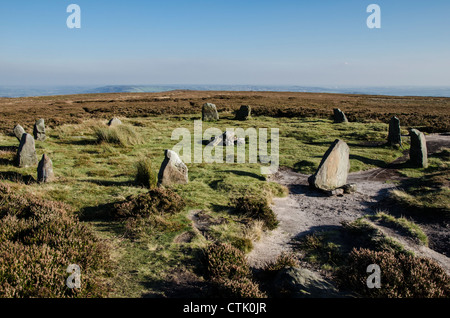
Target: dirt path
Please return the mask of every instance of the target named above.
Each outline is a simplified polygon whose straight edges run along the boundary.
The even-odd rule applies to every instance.
[[[265,234],[259,241],[254,243],[254,248],[248,255],[249,265],[255,268],[259,268],[267,262],[273,261],[281,252],[291,250],[290,242],[294,238],[319,230],[330,229],[339,225],[343,221],[351,221],[365,215],[375,213],[377,209],[377,203],[386,197],[391,189],[395,188],[394,183],[386,183],[387,180],[402,179],[392,164],[392,167],[371,169],[371,170],[349,174],[348,182],[358,184],[356,193],[343,196],[328,196],[310,188],[307,181],[308,175],[300,174],[288,169],[281,169],[273,176],[272,180],[288,187],[290,194],[284,198],[274,198],[272,207],[280,223],[275,230]],[[450,134],[435,134],[426,136],[429,153],[433,153],[444,147],[450,147]],[[437,252],[441,263],[449,262],[449,258]],[[428,253],[429,257],[436,258],[435,251]],[[395,163],[407,159],[407,155],[395,161]]]

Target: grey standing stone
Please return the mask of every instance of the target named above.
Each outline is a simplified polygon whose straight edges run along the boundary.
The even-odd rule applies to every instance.
[[[346,116],[339,108],[335,108],[334,110],[333,108],[334,119],[334,123],[347,123],[348,121]]]
[[[33,137],[29,134],[25,133],[22,137],[18,150],[16,159],[17,161],[17,165],[20,167],[28,167],[36,165],[38,161],[35,148],[35,141]]]
[[[426,139],[423,133],[416,129],[410,129],[410,135],[411,141],[409,154],[410,156],[410,161],[414,166],[422,168],[426,168],[428,165],[427,150]]]
[[[21,125],[16,125],[13,130],[13,132],[16,137],[19,141],[20,142],[22,138],[22,136],[25,132],[26,133],[24,129]]]
[[[38,119],[35,124],[33,130],[34,138],[39,141],[43,141],[46,139],[45,130],[45,124],[44,119]]]
[[[392,117],[389,123],[388,143],[388,144],[393,145],[401,145],[401,136],[400,121],[396,116]]]
[[[348,173],[350,168],[349,153],[349,147],[343,140],[336,139],[332,144],[324,155],[316,173],[307,178],[309,183],[312,187],[326,191],[330,191],[344,186],[347,182]]]
[[[247,105],[242,105],[238,111],[237,110],[235,119],[238,120],[246,120],[250,118],[251,116],[251,107]]]
[[[188,183],[188,170],[187,166],[186,166],[175,152],[171,150],[165,150],[165,158],[160,168],[158,175],[158,183],[162,185],[180,184],[184,184]]]
[[[51,182],[54,180],[54,176],[52,160],[45,154],[42,157],[41,161],[39,162],[37,170],[37,174],[38,182],[43,183]]]
[[[245,145],[246,141],[245,142],[245,138],[237,138],[236,141],[236,145]]]
[[[219,119],[219,115],[217,111],[216,105],[211,103],[205,103],[202,107],[202,120],[205,121],[215,121]]]
[[[275,293],[279,296],[294,298],[330,298],[341,297],[341,296],[337,288],[329,281],[324,279],[316,273],[308,269],[299,267],[288,267],[278,272],[274,280]]]
[[[117,126],[122,124],[122,121],[118,118],[114,117],[116,118],[113,118],[109,121],[107,125],[111,127],[113,126]]]
[[[234,145],[237,139],[237,138],[234,133],[234,132],[229,131],[225,131],[222,135],[216,137],[212,137],[210,142],[209,145],[212,146],[222,145],[225,146],[230,146]]]

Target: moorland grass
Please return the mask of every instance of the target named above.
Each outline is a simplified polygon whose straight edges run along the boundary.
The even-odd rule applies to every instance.
[[[93,131],[96,126],[105,129],[103,120],[92,119],[83,124],[67,124],[48,129],[46,142],[37,142],[37,156],[47,153],[52,160],[57,180],[53,183],[46,184],[28,183],[16,183],[16,179],[8,178],[12,173],[23,177],[36,175],[36,167],[20,169],[11,162],[17,148],[17,140],[12,136],[0,135],[0,142],[3,148],[0,152],[0,175],[7,184],[14,184],[17,195],[33,194],[47,200],[59,200],[71,206],[86,224],[92,225],[97,234],[114,246],[112,253],[116,265],[114,278],[110,282],[113,287],[112,296],[118,297],[125,296],[134,297],[149,293],[157,293],[163,277],[175,266],[189,267],[188,263],[195,263],[195,253],[186,254],[181,251],[181,245],[172,242],[177,235],[193,229],[187,216],[190,209],[203,209],[210,212],[213,217],[226,219],[229,225],[213,227],[211,232],[216,239],[222,240],[245,252],[250,251],[252,239],[257,239],[267,224],[262,221],[250,219],[242,223],[242,216],[232,212],[229,200],[246,192],[269,203],[272,196],[283,196],[287,194],[287,189],[267,179],[260,171],[260,163],[239,163],[225,164],[187,163],[189,170],[189,183],[185,185],[174,185],[169,188],[187,203],[184,209],[153,224],[165,226],[149,226],[142,217],[131,218],[126,222],[108,217],[113,205],[148,192],[147,188],[136,185],[136,163],[144,156],[152,161],[153,169],[157,169],[164,158],[164,150],[172,148],[179,141],[170,139],[174,128],[186,128],[193,133],[193,121],[201,118],[199,114],[187,114],[124,119],[124,126],[130,127],[139,137],[139,142],[107,142],[98,143],[100,137]],[[256,116],[245,122],[236,122],[231,113],[221,116],[221,121],[213,123],[203,123],[203,130],[215,126],[223,131],[227,128],[278,128],[280,132],[280,165],[308,174],[314,172],[327,148],[337,138],[343,138],[350,146],[351,172],[383,166],[400,156],[402,151],[381,145],[387,137],[387,125],[380,123],[350,123],[346,125],[334,125],[330,119],[304,118],[288,118]],[[205,247],[208,241],[197,235],[187,246],[195,251]],[[137,230],[139,235],[123,236],[128,231]],[[147,288],[142,289],[142,281],[147,281]]]

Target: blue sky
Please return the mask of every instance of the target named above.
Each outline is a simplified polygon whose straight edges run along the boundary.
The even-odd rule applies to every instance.
[[[275,1],[257,0],[169,0],[162,1],[66,0],[22,0],[18,1],[1,1],[0,9],[0,85],[107,85],[130,84],[242,84],[328,86],[356,86],[427,85],[450,86],[450,0],[421,1],[341,0],[304,1],[279,0]],[[72,2],[81,7],[81,29],[70,29],[66,27],[67,7]],[[368,29],[366,6],[376,2],[381,8],[381,29]]]

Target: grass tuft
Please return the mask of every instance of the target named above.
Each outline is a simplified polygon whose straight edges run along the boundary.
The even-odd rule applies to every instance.
[[[98,126],[93,128],[94,132],[94,136],[95,136],[98,143],[104,143],[113,144],[117,145],[124,146],[136,145],[142,143],[142,139],[136,132],[133,127],[125,125],[120,125],[118,126],[110,127],[106,127]]]

